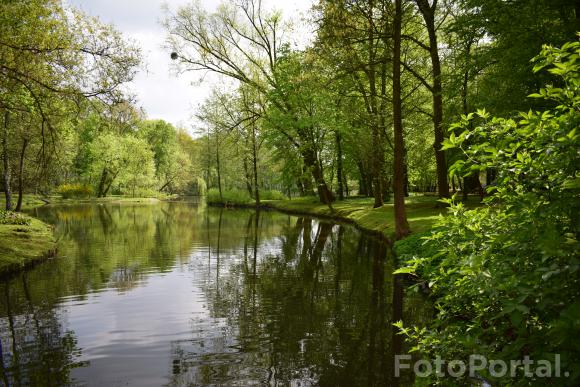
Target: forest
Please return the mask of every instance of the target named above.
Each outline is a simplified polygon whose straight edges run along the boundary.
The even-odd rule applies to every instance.
[[[315,0],[306,18],[311,34],[307,42],[295,32],[297,20],[257,0],[225,1],[210,11],[199,2],[158,12],[166,34],[166,50],[176,73],[220,80],[203,103],[192,112],[191,127],[177,127],[161,119],[150,119],[126,87],[141,69],[144,53],[114,27],[56,0],[7,0],[0,5],[0,94],[2,177],[5,211],[0,212],[0,224],[9,224],[23,208],[24,197],[31,194],[47,202],[56,198],[89,200],[108,197],[165,198],[202,196],[209,204],[260,208],[273,201],[318,203],[334,215],[343,203],[362,203],[367,211],[390,207],[387,236],[396,246],[398,274],[414,280],[407,292],[424,292],[434,305],[433,319],[426,327],[397,323],[396,328],[414,350],[426,358],[467,359],[473,353],[507,361],[520,358],[553,359],[556,353],[569,376],[557,385],[577,385],[580,381],[580,350],[574,339],[580,328],[579,222],[580,204],[579,149],[580,97],[580,4],[574,0]],[[430,227],[411,227],[409,205],[416,197],[427,198],[430,208],[443,213]],[[498,379],[482,370],[481,379],[505,385],[529,385],[542,382],[520,370]],[[416,383],[451,385],[449,379],[433,375]]]

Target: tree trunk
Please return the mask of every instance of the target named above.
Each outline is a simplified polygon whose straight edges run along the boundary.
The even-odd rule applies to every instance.
[[[359,170],[359,190],[358,194],[363,196],[367,196],[368,194],[367,186],[366,181],[367,183],[366,172],[364,171],[364,167],[361,161],[357,162],[357,166]]]
[[[11,176],[9,158],[8,141],[9,133],[8,129],[9,125],[9,113],[6,109],[4,116],[4,125],[3,148],[3,163],[4,171],[3,175],[5,196],[6,201],[5,205],[5,209],[8,211],[12,210],[12,204],[11,181]]]
[[[19,165],[18,188],[18,198],[16,207],[15,211],[19,212],[21,211],[23,196],[23,178],[24,162],[25,154],[28,143],[28,138],[24,138],[23,140],[20,157],[19,161]]]
[[[244,156],[243,159],[243,166],[245,178],[246,186],[246,188],[250,196],[250,197],[254,198],[254,194],[252,184],[252,180],[248,167],[248,161],[246,156]]]
[[[103,193],[103,197],[105,197],[108,193],[115,179],[119,173],[120,170],[118,170],[110,179],[108,182],[107,186],[105,188]]]
[[[393,95],[392,99],[393,107],[394,141],[394,163],[393,186],[395,221],[395,236],[397,240],[401,239],[410,233],[410,230],[406,215],[404,191],[404,143],[401,110],[402,112],[401,89],[401,72],[400,68],[401,64],[401,48],[402,0],[395,0],[394,30],[393,53]]]
[[[298,180],[297,178],[296,185],[297,186],[300,196],[304,197],[305,196],[306,196],[303,183],[301,178],[299,178]]]
[[[245,176],[246,188],[250,196],[250,197],[254,198],[254,194],[252,184],[252,178],[251,178],[249,169],[248,165],[248,161],[247,152],[244,152],[243,159],[243,164],[244,174]],[[247,136],[243,136],[245,137],[244,142],[245,140],[245,147],[246,151],[249,147],[248,144],[248,140]]]
[[[441,78],[442,74],[438,50],[435,20],[436,1],[430,6],[428,0],[416,0],[428,31],[429,39],[429,51],[432,64],[432,72],[433,84],[432,88],[433,106],[433,115],[434,133],[435,141],[433,146],[435,152],[437,175],[438,193],[439,197],[444,198],[449,197],[449,189],[447,175],[447,168],[445,152],[441,150],[444,140],[443,115],[442,83]]]
[[[260,206],[260,199],[258,181],[258,168],[257,170],[258,157],[256,137],[255,128],[255,121],[252,124],[252,140],[253,162],[253,170],[254,180],[255,198],[255,202],[256,206]]]
[[[208,189],[209,191],[210,185],[210,181],[211,161],[211,146],[209,133],[209,129],[208,127],[207,136],[207,167],[205,179],[206,181],[206,194]]]
[[[317,156],[314,150],[309,147],[307,149],[303,149],[302,153],[304,160],[305,166],[310,169],[315,182],[317,186],[317,190],[320,202],[326,204],[331,204],[334,199],[333,193],[329,190],[324,178],[322,169],[320,167]]]
[[[218,188],[220,197],[220,201],[224,202],[223,201],[223,197],[221,179],[220,157],[219,150],[219,141],[217,133],[216,135],[216,167],[218,184]]]
[[[375,28],[373,14],[375,1],[371,0],[369,4],[370,13],[369,16],[368,36],[369,52],[369,62],[367,74],[369,85],[369,93],[371,120],[372,139],[374,148],[371,156],[373,179],[374,208],[380,207],[384,204],[383,197],[383,190],[382,181],[384,158],[384,152],[382,146],[381,135],[379,125],[379,116],[377,100],[376,79],[376,69]]]
[[[312,183],[311,173],[308,170],[307,166],[303,164],[302,176],[300,177],[300,181],[302,188],[302,196],[311,196],[315,195]]]
[[[101,177],[97,190],[97,197],[103,197],[104,195],[105,187],[107,179],[108,173],[108,169],[105,167],[102,172]]]
[[[382,183],[382,189],[383,195],[382,195],[384,203],[385,202],[389,202],[391,199],[391,183],[385,173],[381,179]]]
[[[374,197],[374,190],[373,183],[373,179],[370,173],[367,173],[366,176],[367,180],[366,178],[367,196],[370,197]]]
[[[337,150],[337,192],[339,200],[344,200],[343,172],[342,157],[342,144],[340,132],[336,130],[335,135]]]
[[[161,192],[172,183],[173,180],[169,180],[167,181],[163,184],[159,190],[159,192]],[[171,188],[170,186],[170,193],[173,193]]]

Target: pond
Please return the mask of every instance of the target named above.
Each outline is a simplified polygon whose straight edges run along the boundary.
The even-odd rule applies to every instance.
[[[86,386],[285,385],[298,386],[321,385],[336,386],[409,385],[413,376],[405,372],[400,378],[393,378],[394,356],[407,350],[391,324],[399,320],[422,323],[431,317],[431,310],[419,293],[404,291],[405,286],[392,275],[394,260],[386,244],[347,225],[267,211],[218,209],[195,203],[165,202],[154,204],[90,204],[47,206],[36,209],[34,215],[55,226],[59,256],[0,282],[0,328],[2,384],[11,386],[78,385]]]

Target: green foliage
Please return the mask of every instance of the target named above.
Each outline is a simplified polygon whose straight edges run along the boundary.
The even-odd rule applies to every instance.
[[[93,196],[94,192],[92,187],[88,185],[80,183],[74,184],[64,184],[60,185],[57,189],[57,193],[61,195],[64,199],[75,198],[88,198]]]
[[[424,252],[427,237],[431,234],[429,231],[420,232],[414,233],[407,237],[396,242],[394,246],[395,247],[395,251],[398,256],[405,256],[412,255],[420,251]]]
[[[548,86],[531,97],[542,98],[559,105],[548,111],[521,113],[520,121],[492,117],[484,110],[462,117],[461,122],[452,126],[453,133],[445,144],[446,148],[460,150],[466,157],[451,166],[451,172],[464,175],[477,171],[496,170],[497,178],[484,207],[468,211],[462,204],[451,205],[451,215],[441,219],[426,238],[426,247],[418,251],[404,251],[411,265],[400,272],[416,272],[428,282],[438,311],[437,317],[429,329],[407,328],[403,331],[420,351],[427,356],[466,360],[470,354],[481,354],[490,359],[519,360],[525,356],[553,361],[555,354],[560,354],[562,370],[571,372],[569,378],[557,380],[558,385],[577,385],[580,380],[580,351],[575,342],[580,325],[580,270],[578,235],[578,222],[580,185],[577,167],[580,163],[578,126],[580,122],[580,42],[573,42],[558,48],[546,46],[535,60],[537,72],[546,66],[551,73],[560,76],[563,87]],[[534,381],[524,376],[521,367],[513,378],[508,375],[497,383],[515,385],[528,385]],[[493,381],[493,376],[483,373],[483,377]],[[444,384],[446,380],[430,380]]]
[[[246,191],[238,189],[224,190],[221,196],[217,188],[212,188],[207,191],[206,199],[208,204],[221,204],[225,206],[236,205],[245,205],[252,204],[253,200]]]
[[[578,10],[575,2],[568,0],[516,0],[512,1],[490,0],[459,0],[457,5],[461,11],[452,19],[449,28],[457,33],[457,41],[449,43],[457,48],[455,63],[463,61],[464,70],[452,75],[458,77],[459,83],[465,70],[471,83],[469,94],[470,109],[483,106],[496,115],[511,114],[520,110],[527,110],[530,105],[536,109],[545,109],[548,105],[543,99],[526,100],[525,96],[537,90],[540,85],[559,81],[548,72],[532,72],[533,65],[530,61],[541,49],[543,44],[559,46],[572,39],[578,28]],[[450,85],[448,92],[452,95],[460,86]],[[455,106],[461,106],[460,101],[456,101]]]
[[[8,211],[0,210],[0,225],[30,225],[31,219],[27,216],[17,212]]]
[[[281,192],[277,190],[262,190],[264,191],[260,191],[260,198],[264,200],[283,200],[287,199],[286,195],[285,195]]]

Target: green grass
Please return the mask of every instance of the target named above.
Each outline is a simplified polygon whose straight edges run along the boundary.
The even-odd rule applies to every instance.
[[[56,244],[51,227],[40,220],[23,215],[30,219],[30,223],[26,225],[0,224],[0,275],[1,275],[21,269],[35,261],[49,256],[54,253]]]
[[[54,195],[46,197],[32,194],[24,194],[22,209],[25,210],[44,205],[48,203],[53,204],[63,204],[86,203],[110,203],[114,204],[121,203],[155,203],[163,199],[169,199],[174,198],[174,196],[162,194],[159,198],[153,197],[129,197],[116,195],[99,198],[85,198],[87,199],[75,198],[65,199],[60,196],[56,196]],[[5,199],[3,195],[0,199],[0,209],[5,209]],[[13,207],[16,207],[17,195],[14,195],[12,199]]]
[[[42,201],[40,195],[28,194],[23,194],[22,210],[30,209],[44,205],[47,202]],[[5,198],[4,193],[0,193],[0,209],[5,209]],[[12,195],[12,204],[13,208],[16,206],[18,198],[17,194]],[[52,201],[52,198],[47,198],[43,200]]]
[[[327,205],[320,203],[316,197],[306,197],[289,200],[271,201],[264,202],[270,207],[284,211],[341,219],[352,222],[364,230],[381,233],[388,237],[394,232],[394,210],[392,201],[379,208],[373,208],[373,198],[354,198],[333,202],[333,213]],[[413,233],[423,232],[431,228],[440,214],[445,215],[446,209],[438,205],[437,196],[411,196],[406,199],[406,208],[408,220]],[[469,205],[476,205],[479,199],[474,197],[469,199]]]

